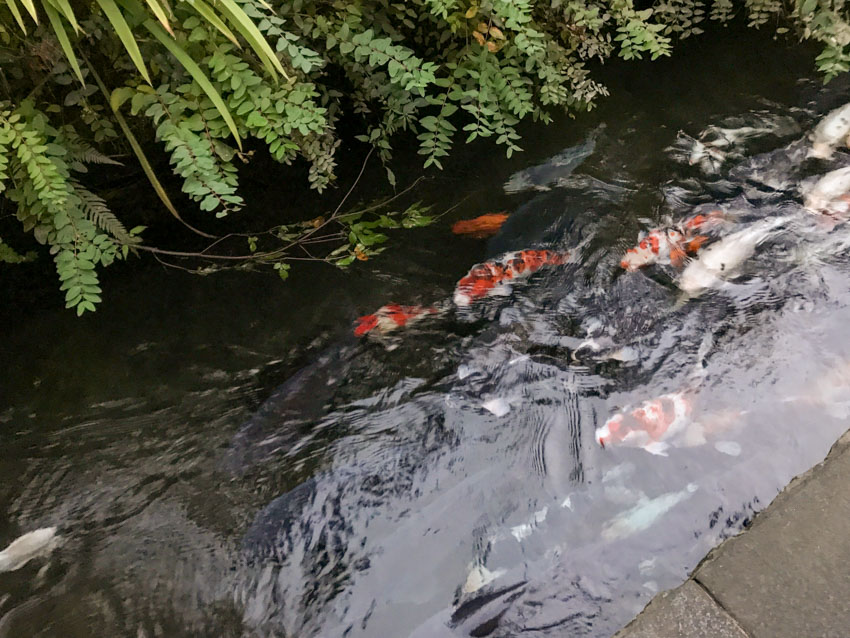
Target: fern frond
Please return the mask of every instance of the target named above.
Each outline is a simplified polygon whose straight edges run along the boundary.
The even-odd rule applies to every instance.
[[[110,235],[123,244],[132,244],[141,242],[140,238],[130,235],[124,226],[110,210],[105,201],[97,195],[93,193],[77,182],[72,180],[71,185],[80,202],[80,207],[85,217],[97,227]]]

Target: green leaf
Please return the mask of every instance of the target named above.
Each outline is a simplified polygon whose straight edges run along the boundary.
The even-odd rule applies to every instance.
[[[272,76],[275,77],[275,72],[279,73],[288,80],[293,80],[286,72],[269,44],[251,20],[239,6],[232,0],[217,0],[217,5],[220,11],[228,20],[243,36],[259,57]]]
[[[63,14],[74,29],[75,33],[79,34],[81,30],[77,22],[75,14],[68,1],[69,0],[44,0],[50,3]]]
[[[34,5],[33,0],[20,0],[24,6],[28,11],[36,24],[39,24],[38,15],[36,9]]]
[[[50,21],[61,47],[67,58],[69,63],[75,74],[84,87],[85,83],[77,60],[64,26],[58,14],[49,2],[44,2],[42,6]]]
[[[240,150],[242,150],[242,143],[235,123],[225,103],[216,89],[188,53],[155,22],[147,19],[143,24],[178,60],[211,100],[221,115],[231,132]]]
[[[96,0],[104,12],[122,43],[134,64],[147,83],[152,85],[151,80],[137,43],[127,23],[122,14],[113,0]]]
[[[174,37],[174,33],[171,28],[164,6],[157,0],[145,0],[163,27]]]
[[[113,90],[110,99],[110,105],[113,110],[118,110],[127,100],[138,94],[132,87],[120,87]]]
[[[812,13],[818,5],[818,0],[804,0],[800,8],[800,12],[802,16],[805,16]]]
[[[242,48],[235,36],[232,32],[210,6],[203,0],[183,0],[188,4],[194,8],[207,22],[213,26],[240,49]]]
[[[25,23],[22,18],[16,0],[7,0],[7,4],[9,8],[15,19],[19,25],[24,34],[27,35],[27,31]]]

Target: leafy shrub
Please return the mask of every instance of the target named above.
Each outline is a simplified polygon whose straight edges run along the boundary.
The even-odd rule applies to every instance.
[[[310,164],[309,184],[320,192],[333,183],[341,112],[357,114],[363,127],[358,139],[372,146],[395,184],[390,166],[392,137],[401,130],[416,133],[425,167],[440,166],[456,139],[490,138],[510,155],[521,150],[517,124],[528,116],[548,123],[554,110],[583,111],[607,90],[590,76],[588,62],[617,56],[628,60],[669,56],[674,40],[700,34],[707,19],[724,23],[741,13],[753,27],[767,26],[821,42],[825,48],[816,63],[828,79],[850,68],[850,25],[844,4],[827,0],[744,0],[660,0],[638,9],[632,0],[363,0],[176,0],[95,0],[76,13],[67,0],[6,0],[0,7],[0,61],[5,61],[0,87],[0,192],[17,205],[17,218],[53,255],[68,305],[82,314],[101,300],[96,270],[145,247],[136,228],[128,232],[99,197],[84,187],[88,163],[111,163],[109,154],[130,145],[166,208],[180,220],[180,215],[156,177],[135,136],[157,141],[166,152],[189,200],[219,218],[238,212],[245,204],[238,190],[237,163],[250,162],[242,141],[256,139],[278,163],[290,164],[300,157]],[[370,255],[369,233],[400,224],[393,216],[375,211],[350,223],[344,214],[334,214],[332,228],[338,239],[319,257],[342,266]],[[281,226],[264,234],[248,234],[247,261],[266,264],[285,275],[293,258],[291,247],[316,234],[307,221],[303,227]],[[6,244],[0,242],[0,260],[14,262],[25,259]],[[405,219],[428,219],[415,209],[401,216]],[[258,251],[257,242],[280,242]]]

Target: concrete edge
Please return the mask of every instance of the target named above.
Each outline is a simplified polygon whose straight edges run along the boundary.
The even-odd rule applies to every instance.
[[[638,615],[615,634],[613,638],[637,638],[644,635],[640,627],[644,623],[654,625],[654,617],[669,616],[673,611],[670,607],[675,595],[687,585],[693,583],[706,593],[718,610],[734,622],[744,636],[748,635],[738,621],[717,600],[714,596],[699,580],[698,573],[704,565],[714,560],[742,535],[765,524],[768,512],[782,504],[792,494],[816,478],[830,461],[850,449],[850,430],[848,430],[833,444],[823,460],[791,480],[766,507],[755,515],[751,524],[733,536],[726,539],[717,546],[709,551],[706,555],[692,570],[688,579],[678,587],[656,594]]]

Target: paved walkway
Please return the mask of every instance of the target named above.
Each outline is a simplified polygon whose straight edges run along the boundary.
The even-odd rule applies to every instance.
[[[637,618],[614,638],[850,638],[850,430],[833,447],[824,462],[797,478],[762,512],[756,516],[750,528],[711,551],[694,571],[690,579],[679,588],[657,595]]]

